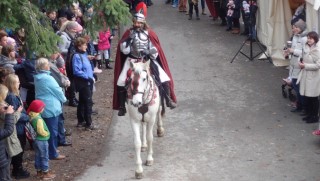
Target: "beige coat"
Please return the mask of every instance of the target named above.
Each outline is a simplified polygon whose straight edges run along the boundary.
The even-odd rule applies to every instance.
[[[304,96],[311,97],[318,97],[320,94],[320,48],[318,44],[311,47],[310,46],[306,44],[304,47],[303,56],[303,61],[305,65],[305,68],[301,70],[300,74],[299,75],[297,83],[300,83],[300,94]]]
[[[8,153],[10,157],[17,155],[23,151],[21,147],[20,142],[17,136],[16,126],[14,126],[14,130],[12,134],[10,136],[6,138],[7,148]],[[20,117],[21,113],[16,111],[13,115],[14,115],[14,123],[16,124]],[[6,115],[1,115],[1,117],[0,126],[3,127],[4,125],[4,116]]]

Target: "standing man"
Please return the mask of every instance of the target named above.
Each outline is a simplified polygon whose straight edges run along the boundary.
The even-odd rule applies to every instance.
[[[125,104],[126,98],[126,91],[125,87],[126,83],[127,73],[130,67],[130,62],[140,61],[146,57],[150,58],[150,68],[152,73],[155,77],[156,82],[159,87],[160,93],[164,98],[166,102],[167,107],[174,109],[176,106],[176,98],[174,92],[174,86],[173,81],[167,61],[163,51],[161,47],[160,42],[157,36],[154,31],[150,29],[146,22],[145,16],[140,13],[135,13],[133,20],[133,27],[127,30],[124,34],[119,42],[117,50],[114,73],[114,77],[115,79],[114,84],[113,109],[119,110],[118,116],[124,116],[126,112]]]

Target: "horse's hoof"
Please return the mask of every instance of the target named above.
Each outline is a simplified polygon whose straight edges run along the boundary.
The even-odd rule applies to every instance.
[[[142,173],[135,172],[135,178],[138,179],[142,179],[143,176]]]
[[[164,129],[157,129],[157,133],[158,137],[163,137],[164,135]]]
[[[154,161],[152,160],[147,160],[145,164],[147,166],[152,166]]]

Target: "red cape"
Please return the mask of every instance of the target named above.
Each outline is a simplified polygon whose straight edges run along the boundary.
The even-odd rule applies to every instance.
[[[121,43],[127,39],[130,33],[130,29],[128,29],[123,35],[121,39],[118,44],[117,49],[115,64],[114,69],[114,84],[113,105],[113,109],[117,110],[119,109],[119,105],[117,87],[117,82],[127,56],[123,54],[120,50],[120,43]],[[149,36],[150,40],[155,47],[157,48],[158,52],[158,56],[157,58],[158,62],[169,77],[170,79],[170,94],[171,98],[174,102],[178,102],[177,101],[174,91],[174,85],[173,80],[167,61],[164,53],[161,47],[158,37],[152,29],[148,29]]]

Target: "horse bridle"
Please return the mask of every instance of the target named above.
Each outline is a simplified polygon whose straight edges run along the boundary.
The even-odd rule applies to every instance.
[[[132,87],[136,87],[134,86],[131,87],[131,92],[132,90],[132,95],[140,94],[144,95],[145,99],[143,99],[143,102],[146,102],[151,92],[152,96],[149,102],[147,103],[143,103],[143,105],[149,105],[151,101],[152,101],[154,97],[154,93],[153,89],[154,85],[154,80],[153,82],[150,78],[150,76],[146,70],[142,70],[145,71],[147,73],[147,77],[145,78],[148,80],[146,80],[148,84],[144,91],[143,92],[139,91],[135,91],[137,90],[134,88],[132,88]],[[146,92],[149,86],[150,86],[148,93],[146,96],[145,95]]]

